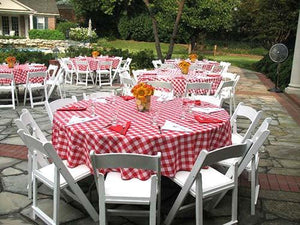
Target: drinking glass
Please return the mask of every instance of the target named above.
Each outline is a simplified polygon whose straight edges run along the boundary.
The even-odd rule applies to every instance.
[[[119,111],[119,107],[114,100],[113,102],[112,100],[110,110],[111,118],[111,122],[114,126],[117,122]]]
[[[153,107],[150,108],[150,113],[151,121],[152,125],[156,125],[158,124],[158,120],[159,114],[158,109],[157,109]]]

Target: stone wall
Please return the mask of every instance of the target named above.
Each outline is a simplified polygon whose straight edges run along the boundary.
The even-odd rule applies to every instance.
[[[69,40],[55,40],[35,39],[0,39],[0,48],[4,48],[11,47],[23,49],[32,48],[37,48],[41,49],[45,52],[52,52],[52,50],[56,47],[58,48],[60,52],[65,52],[65,48],[66,49],[71,46],[87,47],[91,47],[89,43],[83,43],[75,41]]]

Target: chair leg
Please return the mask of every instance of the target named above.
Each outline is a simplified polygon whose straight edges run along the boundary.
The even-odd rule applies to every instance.
[[[27,90],[29,91],[30,100],[31,106],[31,108],[34,108],[33,97],[32,93],[32,89]]]
[[[196,204],[196,225],[203,225],[203,202],[202,187],[201,176],[200,178],[198,174],[198,176],[196,182],[196,200],[195,198]]]
[[[12,94],[12,104],[14,110],[15,108],[15,93],[13,85],[11,90]]]
[[[60,202],[60,174],[57,168],[55,166],[55,174],[56,172],[54,179],[55,187],[54,185],[53,200],[53,222],[58,225],[59,223]]]
[[[27,98],[27,88],[26,86],[24,93],[24,106],[25,106]]]
[[[32,157],[30,153],[29,152],[27,156],[28,158],[28,164],[27,168],[28,172],[28,187],[27,185],[28,191],[28,198],[31,199],[32,199],[33,186],[32,182],[33,184],[32,175]]]

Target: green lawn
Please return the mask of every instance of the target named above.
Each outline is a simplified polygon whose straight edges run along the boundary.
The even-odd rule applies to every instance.
[[[232,65],[248,69],[253,69],[252,64],[260,60],[263,56],[251,55],[242,54],[240,55],[236,54],[234,55],[230,54],[230,49],[227,49],[226,52],[223,52],[222,55],[218,55],[214,57],[212,54],[208,54],[206,53],[202,54],[205,58],[218,61],[223,61],[230,62]],[[135,52],[146,49],[154,51],[154,55],[156,55],[155,45],[154,42],[140,42],[129,40],[117,40],[109,41],[105,39],[99,39],[97,43],[99,45],[102,47],[109,48],[127,49],[131,52]],[[188,45],[182,44],[175,44],[172,58],[188,58]],[[161,47],[162,49],[163,55],[166,55],[169,45],[165,43],[161,43]],[[233,53],[237,52],[233,49]],[[245,49],[246,51],[250,49]]]

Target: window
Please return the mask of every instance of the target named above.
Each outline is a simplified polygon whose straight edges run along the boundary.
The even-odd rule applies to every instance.
[[[37,29],[48,29],[48,17],[34,17],[34,28]]]
[[[18,36],[19,36],[19,22],[18,17],[11,17],[12,29],[14,32],[15,30],[15,35]]]
[[[7,16],[2,16],[2,27],[3,35],[9,35],[9,30],[10,32],[9,27],[9,17]]]

